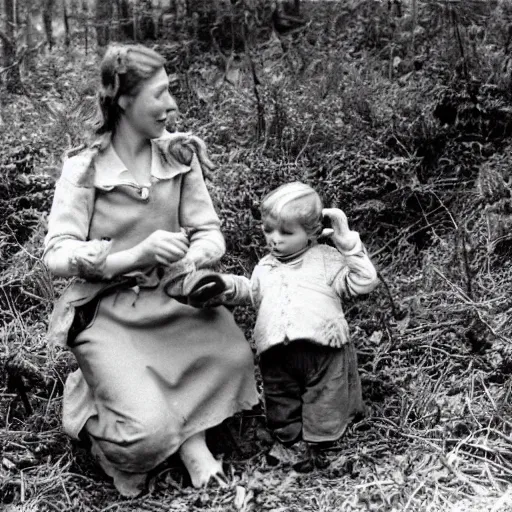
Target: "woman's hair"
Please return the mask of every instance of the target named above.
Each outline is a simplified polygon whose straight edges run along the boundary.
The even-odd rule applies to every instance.
[[[319,236],[322,231],[322,211],[323,207],[322,202],[317,192],[310,186],[300,182],[292,182],[281,186],[274,190],[264,197],[260,207],[262,219],[270,217],[278,221],[284,222],[291,221],[298,222],[310,237],[315,238]]]
[[[97,114],[93,126],[94,134],[98,136],[114,130],[121,114],[121,110],[118,104],[118,100],[121,95],[136,95],[139,91],[143,81],[151,77],[164,66],[165,58],[153,50],[141,45],[113,44],[108,47],[100,65],[101,79],[101,87],[97,97]]]
[[[101,77],[101,88],[97,95],[97,108],[96,117],[88,127],[92,128],[89,141],[90,156],[91,160],[111,143],[111,137],[116,127],[122,111],[118,104],[119,96],[126,95],[135,96],[140,90],[144,82],[164,67],[165,59],[157,52],[142,45],[114,43],[108,47],[100,65]],[[204,173],[216,168],[209,158],[205,143],[199,138],[188,133],[184,133],[167,142],[167,146],[162,150],[165,158],[169,155],[183,165],[190,165],[195,154]],[[67,158],[79,153],[85,145],[66,151]]]

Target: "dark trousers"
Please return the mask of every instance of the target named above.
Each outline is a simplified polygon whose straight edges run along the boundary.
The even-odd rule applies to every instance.
[[[355,414],[363,412],[363,406],[359,376],[357,370],[357,360],[354,347],[351,342],[339,348],[328,347],[303,340],[299,340],[276,346],[262,353],[260,357],[260,365],[263,381],[267,420],[268,427],[279,441],[289,446],[302,438],[308,442],[324,442],[335,441],[341,436]]]

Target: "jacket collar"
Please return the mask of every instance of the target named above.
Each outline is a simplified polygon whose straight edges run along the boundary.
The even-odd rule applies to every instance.
[[[299,253],[296,258],[292,259],[288,261],[281,261],[272,254],[268,254],[260,260],[259,265],[262,265],[272,267],[276,267],[284,265],[291,265],[291,266],[299,260],[305,260],[309,261],[310,258],[317,250],[318,243],[314,243],[313,245],[309,247],[304,251]]]
[[[94,187],[111,190],[114,186],[122,185],[143,186],[148,184],[141,184],[137,183],[113,147],[112,143],[109,143],[105,149],[99,153],[95,160],[95,176]],[[172,178],[179,174],[186,173],[191,169],[191,165],[184,165],[179,162],[168,153],[169,143],[183,134],[172,134],[165,132],[161,138],[151,140],[152,159],[151,160],[151,170],[150,174],[152,179],[163,180]]]

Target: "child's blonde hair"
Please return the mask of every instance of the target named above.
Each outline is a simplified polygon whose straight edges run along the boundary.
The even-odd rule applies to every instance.
[[[323,207],[322,202],[317,192],[311,187],[301,182],[294,182],[282,185],[265,196],[260,207],[262,219],[270,217],[280,222],[293,221],[298,222],[304,229],[311,238],[316,239],[322,231],[322,211]]]

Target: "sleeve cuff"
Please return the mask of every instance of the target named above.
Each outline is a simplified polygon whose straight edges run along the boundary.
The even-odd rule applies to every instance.
[[[339,250],[339,252],[345,256],[350,256],[355,255],[361,252],[364,252],[364,247],[360,239],[358,233],[358,238],[356,243],[354,247],[348,251],[343,250]]]

